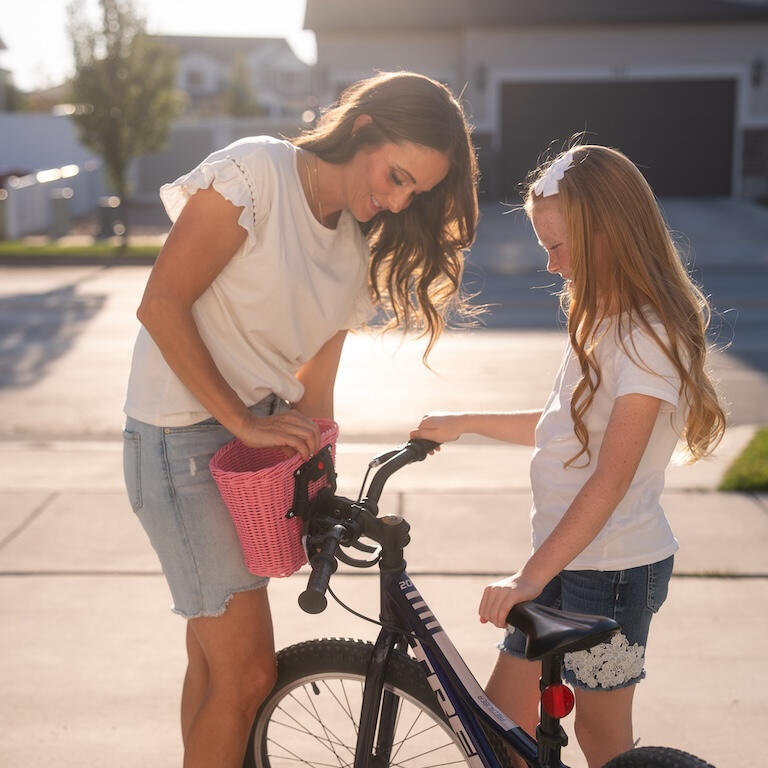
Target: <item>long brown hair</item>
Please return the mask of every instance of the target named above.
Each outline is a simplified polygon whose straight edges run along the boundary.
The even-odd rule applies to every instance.
[[[580,365],[582,377],[572,394],[571,409],[575,433],[582,449],[565,464],[570,465],[585,453],[589,459],[589,437],[584,419],[602,379],[595,352],[602,336],[597,329],[613,314],[630,325],[637,325],[651,337],[672,363],[680,378],[680,393],[687,409],[683,434],[689,459],[694,461],[709,454],[721,440],[725,426],[725,415],[705,367],[707,348],[706,333],[710,318],[709,302],[689,276],[676,249],[651,188],[635,165],[622,152],[602,146],[580,145],[571,148],[573,163],[558,182],[557,196],[566,222],[570,244],[570,277],[561,294],[561,303],[567,315],[570,341]],[[549,168],[549,162],[536,172],[526,194],[525,209],[530,214],[538,198],[533,187]],[[656,315],[665,328],[667,339],[663,339],[654,331],[648,314]],[[626,353],[642,366],[635,348],[631,350],[621,341]]]
[[[385,210],[360,225],[370,244],[372,253],[369,275],[372,298],[390,308],[391,319],[387,327],[414,327],[429,337],[425,359],[445,326],[447,313],[451,310],[465,316],[473,314],[460,290],[465,251],[474,241],[478,215],[477,196],[477,165],[467,120],[462,107],[445,86],[425,76],[407,72],[379,74],[351,85],[341,95],[338,102],[323,114],[315,127],[293,140],[296,145],[313,152],[327,162],[341,164],[350,160],[362,146],[379,146],[386,142],[411,142],[440,151],[449,158],[450,168],[445,178],[430,191],[416,196],[410,206],[397,214]],[[371,117],[372,122],[355,130],[355,119],[363,114]]]

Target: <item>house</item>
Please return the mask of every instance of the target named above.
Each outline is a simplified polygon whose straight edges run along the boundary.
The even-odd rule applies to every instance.
[[[317,34],[319,102],[331,102],[345,85],[376,70],[412,69],[434,77],[461,94],[474,123],[485,194],[516,199],[520,185],[545,150],[559,150],[573,135],[585,131],[585,140],[620,147],[640,166],[659,195],[759,195],[768,193],[768,9],[765,0],[550,0],[391,0],[387,3],[361,3],[356,0],[307,0],[305,26]]]
[[[252,91],[251,98],[262,113],[272,117],[298,116],[309,106],[312,81],[312,68],[299,59],[284,38],[247,38],[180,36],[157,36],[161,41],[178,53],[178,87],[188,95],[191,112],[215,113],[220,110],[221,98],[236,74],[237,67],[243,68]]]

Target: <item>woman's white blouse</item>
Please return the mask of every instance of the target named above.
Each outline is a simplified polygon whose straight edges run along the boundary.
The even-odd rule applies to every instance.
[[[161,188],[160,195],[170,219],[175,222],[188,199],[199,189],[211,187],[241,209],[239,224],[248,232],[245,242],[193,306],[192,312],[200,334],[222,375],[246,405],[253,405],[272,392],[293,403],[302,397],[303,387],[294,374],[339,330],[358,327],[374,314],[368,291],[369,247],[356,221],[347,210],[342,211],[336,229],[327,229],[316,220],[304,195],[297,169],[298,149],[289,142],[268,137],[249,137],[211,154],[196,169]],[[169,367],[148,332],[142,327],[136,340],[124,411],[131,417],[158,426],[187,426],[210,416]]]

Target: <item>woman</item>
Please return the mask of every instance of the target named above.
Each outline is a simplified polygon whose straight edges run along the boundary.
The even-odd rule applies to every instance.
[[[250,446],[281,446],[307,457],[318,449],[319,433],[310,417],[332,418],[334,382],[345,334],[371,317],[374,303],[386,305],[394,325],[419,327],[428,337],[426,356],[442,330],[449,307],[463,308],[459,293],[464,250],[473,242],[477,218],[476,166],[463,109],[443,85],[412,73],[384,73],[352,85],[311,131],[290,142],[264,137],[247,138],[211,155],[193,171],[161,189],[161,197],[174,224],[150,276],[137,316],[142,324],[134,353],[126,403],[125,474],[130,499],[158,554],[174,599],[174,611],[187,618],[188,666],[182,694],[181,716],[186,766],[240,766],[252,718],[275,679],[274,645],[265,580],[246,571],[236,535],[207,467],[213,453],[234,436]]]

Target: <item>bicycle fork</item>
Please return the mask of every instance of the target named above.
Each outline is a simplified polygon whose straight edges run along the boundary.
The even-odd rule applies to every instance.
[[[375,644],[369,665],[364,690],[354,763],[354,768],[385,768],[389,765],[399,705],[399,698],[388,691],[383,691],[384,680],[388,664],[393,651],[397,645],[406,645],[401,635],[384,628],[380,633]],[[378,723],[378,735],[375,751],[373,745]]]

